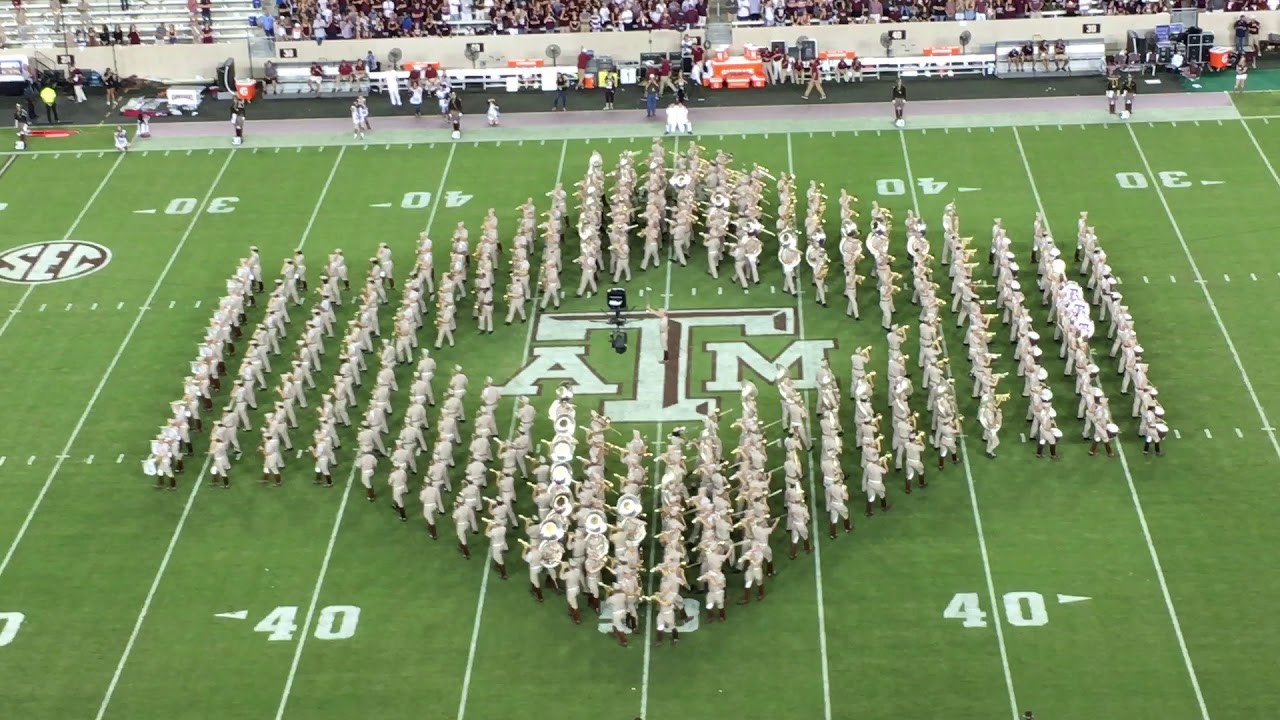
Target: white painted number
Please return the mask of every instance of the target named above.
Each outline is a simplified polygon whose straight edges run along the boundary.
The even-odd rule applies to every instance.
[[[184,215],[191,214],[199,206],[199,201],[194,198],[176,198],[169,202],[164,211],[167,215]],[[240,201],[240,197],[227,196],[211,198],[206,211],[210,213],[223,214],[234,212],[236,203]]]
[[[282,606],[274,609],[253,628],[255,632],[268,633],[268,641],[291,641],[297,628],[296,622],[298,607],[294,606]]]
[[[320,611],[314,631],[314,637],[319,640],[344,640],[353,637],[357,629],[361,608],[354,606],[339,605],[323,607]],[[296,622],[299,610],[298,606],[282,606],[274,609],[253,628],[255,632],[268,633],[268,641],[288,641],[293,639],[298,627]]]
[[[1039,627],[1047,624],[1048,618],[1044,596],[1036,592],[1010,592],[1003,595],[1003,608],[1006,620],[1013,627]],[[986,614],[981,608],[980,599],[978,593],[957,593],[943,612],[944,619],[954,619],[963,620],[963,626],[967,628],[987,628]]]
[[[457,208],[466,204],[474,196],[464,194],[459,191],[448,191],[446,195],[445,202],[447,208]]]
[[[315,638],[321,640],[343,640],[352,638],[356,631],[360,614],[360,608],[355,606],[343,606],[327,606],[320,612],[315,631]]]
[[[189,214],[194,210],[199,202],[194,198],[174,198],[165,209],[165,213],[171,215],[182,215]]]
[[[906,191],[905,184],[901,179],[879,179],[876,183],[876,189],[878,194],[883,195],[904,195]]]
[[[1162,171],[1157,173],[1160,184],[1165,188],[1178,189],[1191,187],[1195,184],[1188,180],[1186,172],[1178,171]],[[1117,182],[1122,189],[1147,189],[1149,185],[1147,176],[1138,172],[1122,172],[1116,174]]]
[[[1046,625],[1048,620],[1044,598],[1040,593],[1032,592],[1010,592],[1003,596],[1006,617],[1010,625],[1018,627],[1036,627]]]
[[[919,185],[923,194],[928,195],[933,195],[940,194],[946,188],[948,183],[943,181],[936,181],[934,178],[928,177],[917,178],[917,185]]]
[[[235,204],[240,201],[240,197],[228,196],[226,197],[218,197],[211,200],[207,209],[208,213],[223,214],[230,213],[235,211]]]
[[[20,612],[0,612],[0,647],[11,644],[15,639],[22,624],[25,619],[25,615]]]
[[[407,192],[403,197],[400,207],[403,209],[425,209],[430,205],[432,197],[432,193],[428,192]]]
[[[987,614],[981,610],[979,597],[977,593],[957,593],[944,611],[943,615],[944,619],[956,619],[963,620],[963,626],[967,628],[982,628],[987,626],[985,619]]]
[[[907,186],[903,180],[894,178],[876,180],[876,190],[879,195],[899,196],[906,194]],[[944,191],[948,184],[944,181],[939,181],[931,177],[917,178],[916,183],[924,195],[936,195]]]

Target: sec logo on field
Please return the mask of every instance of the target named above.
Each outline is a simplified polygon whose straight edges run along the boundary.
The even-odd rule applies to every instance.
[[[58,241],[54,242],[34,243],[7,250],[0,254],[0,281],[24,284],[40,284],[57,282],[84,277],[106,266],[111,258],[111,252],[106,247],[93,243],[78,241]]]

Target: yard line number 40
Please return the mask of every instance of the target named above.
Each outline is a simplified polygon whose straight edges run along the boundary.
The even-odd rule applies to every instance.
[[[344,640],[352,638],[356,632],[360,616],[360,608],[356,606],[341,605],[323,607],[318,614],[313,633],[316,640]],[[292,641],[298,628],[297,619],[299,610],[298,606],[280,606],[273,610],[253,627],[254,631],[267,634],[267,641]]]
[[[1048,621],[1046,605],[1043,595],[1037,592],[1010,592],[1003,595],[1002,600],[1005,618],[1009,625],[1016,627],[1037,627],[1046,625]],[[980,598],[977,593],[956,593],[943,612],[943,619],[961,620],[964,628],[987,628],[987,613],[982,610]]]

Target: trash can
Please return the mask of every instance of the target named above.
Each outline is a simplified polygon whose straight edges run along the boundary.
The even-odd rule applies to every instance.
[[[257,81],[251,80],[236,80],[236,97],[242,100],[248,101],[252,101],[255,97]]]

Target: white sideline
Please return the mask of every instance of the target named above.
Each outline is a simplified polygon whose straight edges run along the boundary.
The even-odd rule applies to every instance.
[[[808,468],[809,502],[811,517],[811,532],[815,572],[815,590],[816,594],[824,710],[824,720],[832,720],[827,633],[825,619],[825,597],[823,582],[821,551],[821,537],[814,470],[814,455],[812,442],[808,454]],[[800,341],[805,341],[803,290],[803,282],[796,281],[796,292],[797,319]],[[793,156],[792,134],[787,134],[787,152],[788,172],[794,179],[795,175]],[[808,394],[806,390],[806,411],[808,411]],[[810,414],[809,423],[813,419]]]
[[[465,714],[478,643],[479,635],[487,590],[491,564],[486,557],[477,602],[469,646],[467,663],[465,668],[456,720],[463,720]],[[523,362],[528,360],[539,303],[536,297],[527,323],[528,327],[525,342],[521,357]],[[566,158],[568,143],[567,138],[563,143],[556,175],[556,184],[561,182]],[[513,408],[512,420],[507,435],[510,440],[516,427],[517,417]]]
[[[62,466],[111,376],[130,343],[144,316],[189,238],[195,225],[236,153],[229,153],[201,202],[199,212],[193,213],[192,218],[135,318],[126,335],[99,381],[42,487],[0,564],[0,577],[2,577]]]
[[[344,515],[349,503],[350,495],[357,469],[353,460],[352,468],[349,474],[322,561],[321,565],[298,637],[298,640],[275,716],[276,720],[284,716],[308,636],[312,633],[312,623],[327,574]],[[440,187],[428,219],[427,227],[429,231],[438,210],[443,190],[456,150],[455,144],[451,148],[442,172]],[[309,233],[327,194],[342,157],[341,151],[321,192],[305,232]]]
[[[125,154],[121,152],[104,177],[85,204],[62,239],[64,242],[70,239],[123,160]],[[0,337],[4,334],[20,312],[37,285],[29,284],[13,309],[9,311],[8,315],[0,326]]]
[[[195,482],[187,502],[172,535],[164,555],[151,584],[124,650],[119,660],[96,716],[96,720],[100,720],[104,717],[146,618],[190,513],[196,497],[204,483],[204,478],[212,459],[210,456],[205,462]],[[329,175],[316,206],[317,210],[323,202],[343,153],[340,152]],[[315,218],[315,211],[312,217],[297,247],[301,249],[305,244]],[[196,213],[192,221],[192,227],[200,214]],[[207,205],[208,195],[202,208]]]
[[[1160,587],[1160,593],[1165,601],[1165,609],[1169,614],[1169,619],[1174,627],[1174,634],[1178,641],[1178,646],[1183,656],[1183,663],[1187,668],[1187,674],[1190,679],[1202,720],[1210,720],[1196,672],[1196,667],[1192,663],[1192,657],[1187,649],[1187,642],[1183,636],[1183,627],[1178,619],[1178,610],[1174,610],[1174,600],[1169,591],[1169,584],[1165,579],[1165,569],[1160,563],[1160,553],[1156,552],[1156,543],[1147,524],[1147,515],[1142,508],[1142,501],[1138,496],[1138,486],[1134,483],[1133,474],[1129,469],[1129,460],[1124,456],[1124,442],[1116,442],[1116,455],[1120,457],[1120,469],[1124,471],[1125,484],[1129,485],[1129,497],[1133,502],[1134,511],[1138,513],[1138,524],[1142,529],[1142,536],[1147,545],[1147,551],[1151,557],[1152,568],[1156,569],[1156,579]],[[1014,140],[1018,145],[1018,153],[1023,161],[1023,169],[1027,170],[1027,177],[1036,205],[1044,219],[1044,228],[1048,233],[1048,216],[1044,211],[1044,206],[1032,172],[1032,166],[1027,158],[1027,152],[1023,148],[1023,140],[1018,132],[1018,128],[1014,128]],[[1151,172],[1151,165],[1147,164],[1147,158],[1142,153],[1142,147],[1138,147],[1138,154],[1147,173],[1155,184],[1156,192],[1168,214],[1170,206],[1165,203],[1165,192],[1160,190],[1160,183],[1156,182],[1156,174]],[[1134,147],[1138,146],[1138,137],[1133,134],[1133,128],[1129,128],[1129,136],[1133,137]],[[1201,282],[1201,288],[1204,292],[1204,296],[1208,297],[1208,289]],[[1181,241],[1181,234],[1178,230],[1178,224],[1174,223],[1174,229]],[[1199,271],[1193,261],[1192,268],[1199,278]],[[1183,250],[1187,250],[1187,243],[1183,242]],[[1171,223],[1175,221],[1170,213],[1169,218]],[[1226,328],[1222,328],[1222,333],[1226,334]],[[1274,444],[1276,436],[1271,436]],[[1217,316],[1216,308],[1212,314]],[[1220,318],[1219,327],[1223,326]],[[1252,399],[1257,402],[1257,395]],[[1210,300],[1211,308],[1214,301]],[[1238,356],[1235,363],[1239,363]]]
[[[972,511],[990,605],[993,609],[991,613],[997,639],[1004,678],[1006,686],[1012,720],[1018,720],[1020,715],[1003,630],[1003,624],[995,590],[992,570],[981,519],[976,489],[970,464],[964,432],[959,434],[960,453],[970,497]],[[905,134],[899,133],[900,141],[907,176],[906,181],[911,190],[912,204],[918,217],[920,211],[917,192],[907,147]],[[943,351],[946,356],[950,358],[945,333],[939,333]],[[951,378],[952,370],[948,364],[947,375]]]

